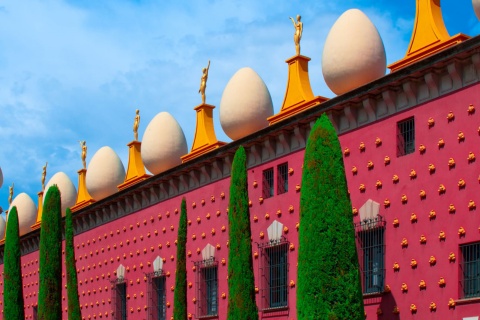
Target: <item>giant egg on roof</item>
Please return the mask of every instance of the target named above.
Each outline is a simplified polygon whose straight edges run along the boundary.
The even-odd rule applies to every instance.
[[[5,238],[6,224],[5,220],[4,220],[3,216],[0,216],[0,239],[4,239]]]
[[[113,149],[105,145],[96,152],[90,161],[86,176],[86,184],[89,194],[97,201],[109,196],[118,191],[118,185],[124,182],[125,176],[125,169],[123,163]]]
[[[43,201],[45,201],[45,197],[48,191],[49,187],[50,187],[56,184],[60,192],[61,198],[61,205],[62,217],[65,217],[66,209],[71,207],[75,205],[77,196],[77,192],[75,186],[67,175],[63,172],[57,172],[48,182],[45,187],[45,195]]]
[[[19,230],[20,236],[32,231],[31,227],[36,221],[37,213],[37,209],[33,201],[30,196],[25,193],[19,193],[14,199],[9,208],[9,212],[16,205],[18,216],[19,226]]]
[[[475,15],[476,13],[477,19],[479,19],[480,21],[480,0],[472,0],[472,4],[474,9]]]
[[[167,112],[160,112],[152,119],[146,128],[142,139],[141,156],[145,166],[152,174],[158,174],[182,163],[180,157],[188,153],[187,145],[184,133],[179,124],[172,115]]]
[[[3,183],[3,173],[1,167],[0,168],[0,189],[2,187]]]
[[[361,11],[357,9],[350,9],[341,15],[332,27],[327,37],[324,47],[322,59],[322,70],[325,82],[328,86],[335,94],[340,95],[379,78],[385,74],[386,68],[386,56],[384,46],[381,38],[376,28],[366,15]]]
[[[237,71],[229,81],[225,88],[221,99],[219,112],[221,125],[225,133],[233,140],[237,140],[268,126],[267,118],[273,115],[273,107],[271,97],[267,87],[259,75],[252,68],[246,67]]]

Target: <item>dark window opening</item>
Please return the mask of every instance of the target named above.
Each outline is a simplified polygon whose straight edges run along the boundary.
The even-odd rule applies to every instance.
[[[33,320],[38,320],[38,306],[33,306]]]
[[[127,288],[125,279],[119,279],[119,278],[112,281],[112,297],[114,309],[113,320],[127,320],[127,305],[126,292]]]
[[[197,288],[198,292],[197,297],[197,315],[200,317],[218,316],[218,279],[217,275],[218,267],[213,257],[209,259],[200,261],[195,263],[199,271],[197,273]]]
[[[269,198],[273,196],[274,194],[274,177],[273,168],[270,168],[263,171],[263,180],[262,184],[263,188],[263,198]]]
[[[480,242],[460,246],[462,257],[460,265],[461,276],[460,285],[462,298],[467,298],[480,297]]]
[[[376,218],[365,219],[365,220],[355,224],[358,249],[362,280],[362,286],[364,294],[380,293],[384,291],[385,267],[385,247],[384,238],[385,222],[379,214]]]
[[[261,259],[259,264],[261,280],[261,309],[264,311],[268,311],[269,309],[284,308],[288,306],[288,253],[289,242],[283,238],[277,241],[271,241],[265,244],[259,245],[261,253]]]
[[[148,275],[148,283],[149,287],[148,296],[148,320],[166,320],[166,279],[162,272],[155,272]]]
[[[414,117],[401,121],[397,123],[397,156],[403,156],[415,152],[415,128]]]
[[[284,163],[277,166],[277,194],[282,194],[288,192],[288,163]]]

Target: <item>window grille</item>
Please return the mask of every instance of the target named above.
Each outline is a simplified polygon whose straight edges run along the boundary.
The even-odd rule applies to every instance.
[[[414,118],[412,117],[397,123],[397,156],[403,156],[415,152],[415,129]]]
[[[263,198],[269,198],[273,196],[274,194],[274,177],[273,168],[270,168],[263,171]]]
[[[461,273],[460,278],[460,291],[463,298],[467,298],[480,297],[480,242],[464,245],[460,245],[461,252],[462,258],[461,256],[460,269]]]
[[[206,260],[199,261],[194,263],[198,270],[197,275],[197,313],[197,318],[216,316],[218,313],[218,279],[217,275],[218,265],[213,257]]]
[[[384,240],[385,222],[381,216],[377,214],[377,217],[364,220],[355,224],[357,243],[361,272],[363,293],[366,294],[378,293],[383,292],[384,288],[385,270],[385,245]]]
[[[288,163],[284,163],[277,166],[277,194],[282,194],[288,192]]]
[[[279,308],[284,308],[288,307],[288,271],[289,267],[288,260],[288,253],[289,243],[283,236],[281,239],[270,241],[266,243],[258,245],[261,253],[259,266],[260,280],[260,291],[261,303],[260,307],[262,311],[273,310]]]
[[[116,320],[127,320],[127,314],[126,291],[127,287],[126,286],[127,280],[118,278],[111,281],[112,286],[111,287],[112,300],[112,304],[114,308],[113,319]]]
[[[166,320],[166,279],[164,274],[161,270],[160,271],[147,274],[148,282],[148,320]]]

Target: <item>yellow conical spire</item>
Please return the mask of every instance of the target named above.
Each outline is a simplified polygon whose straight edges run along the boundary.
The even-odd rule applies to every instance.
[[[456,44],[470,38],[463,34],[458,34],[452,37],[449,35],[444,23],[441,10],[440,0],[416,0],[416,15],[413,32],[407,52],[404,58],[388,66],[392,72],[402,68],[415,62]]]

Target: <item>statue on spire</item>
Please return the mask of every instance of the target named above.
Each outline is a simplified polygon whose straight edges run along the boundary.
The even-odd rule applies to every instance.
[[[11,184],[13,185],[9,187],[9,195],[8,199],[9,205],[11,205],[14,193],[14,183]]]
[[[202,104],[205,104],[206,102],[206,94],[205,96],[206,87],[208,76],[209,69],[210,65],[210,59],[208,62],[208,66],[205,68],[203,68],[203,73],[201,79],[200,87],[198,92],[201,94],[202,100]]]
[[[43,166],[41,182],[42,184],[42,191],[44,191],[45,187],[45,180],[47,172],[47,168],[48,162],[45,162],[47,163]]]
[[[134,135],[134,140],[137,141],[138,141],[138,130],[140,122],[140,113],[139,109],[136,109],[136,113],[134,121],[133,129]]]
[[[296,54],[299,55],[300,55],[300,43],[303,31],[303,22],[301,22],[301,16],[299,15],[297,15],[296,20],[298,21],[295,21],[291,16],[290,19],[292,22],[295,30],[294,37],[294,41],[296,49]]]
[[[85,140],[79,142],[82,150],[81,157],[83,165],[83,169],[86,169],[86,163],[87,149],[86,142]]]

